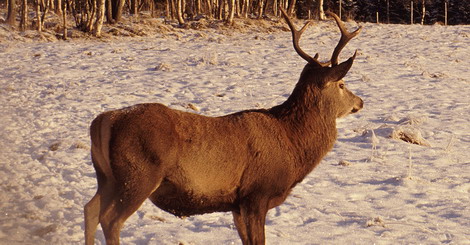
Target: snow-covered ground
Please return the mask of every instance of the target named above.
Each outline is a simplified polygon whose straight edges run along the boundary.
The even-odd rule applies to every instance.
[[[90,161],[88,127],[92,119],[101,112],[144,102],[161,102],[173,108],[213,116],[218,116],[249,108],[267,108],[283,102],[291,92],[305,63],[293,50],[290,32],[233,34],[222,35],[213,30],[202,32],[187,30],[163,36],[119,38],[108,41],[79,40],[48,43],[0,42],[0,225],[0,244],[83,244],[83,206],[96,192],[95,173]],[[364,31],[343,50],[342,61],[358,49],[358,57],[346,78],[350,90],[363,98],[365,106],[361,112],[340,120],[338,124],[339,137],[335,147],[317,168],[298,185],[284,204],[270,211],[267,218],[266,237],[269,244],[470,244],[470,26],[364,25]],[[143,206],[128,220],[121,233],[122,244],[241,244],[229,213],[215,213],[180,219],[162,211],[146,201]],[[329,57],[340,35],[332,21],[311,26],[304,34],[301,45],[310,54],[320,53],[320,59]],[[104,245],[104,237],[99,227],[95,243]],[[421,145],[406,143],[400,137],[418,140]]]

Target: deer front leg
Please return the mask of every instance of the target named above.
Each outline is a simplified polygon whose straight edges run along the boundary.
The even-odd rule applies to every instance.
[[[244,219],[239,211],[233,211],[232,213],[234,220],[235,225],[237,229],[239,235],[241,239],[243,244],[248,244],[248,234],[246,224]]]
[[[241,238],[244,245],[265,245],[265,230],[264,230],[266,214],[268,210],[267,205],[269,201],[262,201],[258,200],[255,202],[246,202],[240,206],[240,213],[233,212],[235,223],[239,234]]]

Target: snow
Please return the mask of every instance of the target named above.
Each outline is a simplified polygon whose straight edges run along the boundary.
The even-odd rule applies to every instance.
[[[284,101],[292,90],[305,63],[293,50],[290,32],[221,34],[210,29],[203,32],[184,30],[168,35],[100,40],[78,40],[54,42],[0,42],[0,136],[0,244],[83,244],[83,207],[96,192],[96,180],[90,157],[88,127],[93,118],[102,112],[144,102],[160,102],[173,108],[211,116],[218,116],[245,109],[271,107]],[[362,24],[365,29],[344,49],[341,59],[345,61],[357,48],[358,56],[346,79],[349,88],[365,101],[364,110],[338,121],[338,139],[335,147],[315,170],[298,185],[284,204],[269,211],[266,226],[266,244],[470,244],[470,98],[468,87],[470,83],[470,26],[439,26]],[[129,244],[241,244],[230,213],[215,213],[179,219],[162,211],[147,201],[126,223],[121,233],[121,243]],[[328,59],[339,37],[335,26],[328,22],[311,26],[304,34],[300,45],[310,54],[320,53],[320,58]],[[95,238],[97,244],[105,244],[100,227]],[[415,144],[403,141],[407,138],[416,138]]]

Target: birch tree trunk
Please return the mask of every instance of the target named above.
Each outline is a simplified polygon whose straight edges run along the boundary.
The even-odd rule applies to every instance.
[[[278,17],[279,16],[279,12],[278,5],[278,3],[279,5],[278,0],[273,0],[272,7],[273,12],[274,16]]]
[[[46,0],[46,5],[47,3],[48,8],[56,10],[55,9],[55,7],[54,0]]]
[[[264,10],[265,0],[259,0],[258,13],[258,19],[261,19],[262,18],[264,14]]]
[[[210,16],[211,17],[213,17],[213,8],[212,1],[210,0],[206,0],[205,5],[206,3],[206,14]]]
[[[196,5],[196,15],[200,15],[202,11],[202,0],[197,0]]]
[[[183,0],[177,0],[177,16],[179,24],[180,25],[184,25],[185,23],[183,16]]]
[[[57,4],[55,6],[55,13],[60,16],[62,15],[62,0],[56,0],[57,2]]]
[[[95,2],[98,0],[92,0],[92,4],[91,8],[88,12],[88,15],[86,28],[87,32],[91,33],[93,31],[95,18],[96,14],[97,3]]]
[[[172,20],[176,18],[177,16],[177,4],[178,6],[177,0],[169,0],[170,2],[170,13],[169,11],[170,15],[170,19]]]
[[[325,11],[324,13],[323,2],[325,1],[321,0],[317,0],[317,5],[318,19],[321,20],[325,20],[326,18]]]
[[[224,16],[223,17],[224,7],[224,0],[218,0],[218,6],[217,19],[222,20]]]
[[[36,0],[35,2],[36,14],[37,24],[37,28],[38,32],[42,32],[41,13],[40,15],[40,5],[39,0]]]
[[[291,3],[290,4],[287,12],[289,16],[293,16],[294,10],[295,10],[296,0],[291,0]]]
[[[241,4],[242,5],[241,8],[241,15],[246,18],[247,18],[248,14],[247,15],[248,11],[248,0],[240,0],[242,1]]]
[[[421,21],[421,25],[424,25],[424,22],[426,13],[425,4],[425,0],[422,0],[422,12]]]
[[[252,4],[251,0],[246,0],[246,5],[245,14],[245,18],[248,18],[249,12],[250,14],[250,9],[251,9],[253,4]]]
[[[65,1],[61,3],[62,5],[62,9],[63,25],[63,39],[66,40],[67,40],[68,36],[67,35],[67,5],[66,1]],[[26,1],[28,0],[23,0]]]
[[[229,0],[229,14],[227,19],[227,23],[230,24],[234,23],[233,22],[234,17],[235,13],[235,0]]]
[[[166,8],[165,6],[166,13],[166,17],[167,19],[171,19],[171,2],[170,0],[166,0]]]
[[[101,35],[101,31],[104,19],[105,5],[105,0],[96,0],[98,1],[97,4],[96,19],[94,31],[94,35],[97,37],[100,37]]]

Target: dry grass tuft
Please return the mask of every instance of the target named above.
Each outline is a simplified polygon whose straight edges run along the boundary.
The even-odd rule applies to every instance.
[[[386,228],[384,227],[386,227],[384,221],[381,217],[376,217],[372,219],[367,221],[366,223],[366,227],[378,226]]]
[[[343,166],[350,166],[352,163],[348,161],[344,160],[340,160],[338,164],[338,165]]]
[[[79,141],[78,141],[72,144],[72,146],[73,149],[78,149],[89,150],[90,148],[87,144]]]
[[[155,68],[155,70],[160,71],[171,71],[171,69],[172,69],[170,64],[166,63],[162,63],[158,64]]]
[[[41,228],[39,228],[32,232],[33,235],[37,236],[42,237],[52,232],[58,231],[57,230],[58,226],[56,224],[52,224]]]
[[[413,144],[430,147],[431,146],[422,136],[421,132],[417,129],[412,128],[408,127],[400,127],[395,129],[394,129],[389,137],[393,139],[397,139]]]
[[[49,150],[52,151],[57,151],[59,148],[61,144],[60,142],[56,142],[49,146]]]

